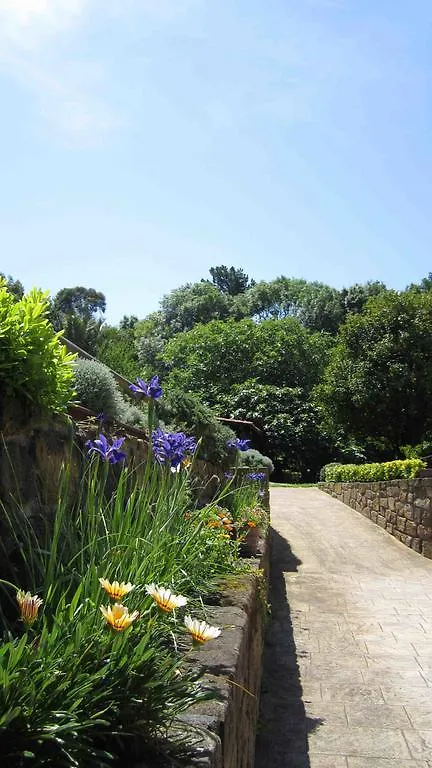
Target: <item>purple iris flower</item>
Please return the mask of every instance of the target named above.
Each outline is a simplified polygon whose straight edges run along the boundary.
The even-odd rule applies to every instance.
[[[103,461],[108,461],[111,465],[125,460],[126,454],[119,450],[125,441],[124,437],[114,440],[110,445],[105,435],[101,433],[98,438],[93,441],[88,440],[85,444],[89,450],[87,455],[90,456],[94,453],[98,453]]]
[[[246,475],[247,479],[249,479],[253,481],[262,481],[266,478],[266,474],[263,472],[251,472]]]
[[[169,464],[173,469],[177,469],[187,456],[193,453],[196,448],[196,442],[194,438],[186,436],[183,432],[171,433],[165,432],[160,427],[152,432],[152,445],[154,454],[158,462],[162,464]]]
[[[227,446],[230,448],[234,448],[240,451],[245,451],[249,449],[249,445],[251,441],[248,439],[244,439],[236,438],[235,440],[233,439],[227,441]]]
[[[231,480],[234,476],[235,475],[231,472],[228,472],[224,473],[224,475],[227,480]]]
[[[145,397],[150,398],[155,400],[161,397],[163,392],[162,388],[159,383],[159,377],[155,374],[151,379],[149,383],[147,383],[142,379],[138,377],[136,380],[137,384],[132,384],[128,387],[132,392],[137,393],[143,394]]]

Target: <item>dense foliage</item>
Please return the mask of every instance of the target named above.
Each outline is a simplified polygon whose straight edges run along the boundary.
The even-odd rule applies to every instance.
[[[197,395],[177,389],[168,389],[165,393],[164,397],[158,405],[158,415],[167,426],[191,433],[200,441],[199,455],[201,459],[228,466],[232,461],[232,455],[227,446],[228,441],[236,437],[234,432],[217,420],[212,409],[203,403]]]
[[[35,289],[20,298],[10,292],[4,280],[0,282],[0,393],[2,397],[9,396],[19,397],[29,410],[64,411],[73,393],[73,373],[72,366],[73,356],[69,355],[59,340],[59,334],[55,333],[48,319],[49,305],[47,295]]]
[[[408,291],[400,294],[390,291],[369,301],[362,313],[349,318],[341,328],[321,384],[317,389],[317,400],[321,405],[330,431],[341,428],[358,440],[374,440],[390,453],[399,452],[402,445],[418,443],[432,427],[432,292]]]
[[[104,294],[92,288],[88,289],[81,286],[61,289],[54,297],[51,303],[51,309],[50,313],[52,322],[56,330],[64,330],[65,337],[79,347],[92,354],[96,353],[99,336],[103,323],[103,316],[106,306],[106,302]]]
[[[358,481],[367,482],[385,481],[389,480],[407,478],[413,478],[417,476],[419,471],[427,466],[421,459],[407,459],[380,463],[354,464],[343,464],[333,463],[322,468],[321,475],[321,479],[325,482],[354,482]]]
[[[178,403],[163,417],[174,424],[177,410],[179,424],[201,423],[204,439],[206,417],[192,415],[198,404],[211,408],[214,415],[254,422],[261,431],[261,437],[253,436],[253,447],[270,456],[279,472],[299,474],[306,480],[317,477],[320,466],[331,461],[365,462],[399,458],[414,450],[428,452],[432,433],[432,352],[430,341],[432,326],[432,273],[400,292],[389,290],[378,280],[337,289],[320,282],[282,276],[270,281],[255,282],[241,269],[222,265],[210,268],[211,279],[180,286],[163,297],[158,310],[141,319],[125,317],[117,327],[103,325],[101,314],[105,306],[103,293],[79,287],[60,291],[53,303],[67,332],[114,370],[132,380],[137,376],[149,377],[157,372]],[[190,417],[186,418],[187,408],[179,407],[183,396],[195,395]],[[212,454],[222,456],[222,436],[215,436],[219,445]]]
[[[111,421],[115,420],[129,425],[141,427],[145,425],[145,417],[143,411],[129,400],[123,397],[111,372],[107,367],[98,361],[78,358],[74,364],[74,375],[76,398],[80,404],[97,414],[102,413],[104,420]]]
[[[324,334],[314,334],[304,328],[292,317],[280,321],[272,320],[256,323],[249,319],[220,321],[198,325],[189,332],[176,335],[168,342],[163,356],[169,369],[168,380],[178,387],[202,393],[211,405],[224,404],[224,399],[233,386],[242,384],[249,379],[261,384],[280,386],[300,387],[309,393],[319,379],[326,361],[329,347],[329,337]]]

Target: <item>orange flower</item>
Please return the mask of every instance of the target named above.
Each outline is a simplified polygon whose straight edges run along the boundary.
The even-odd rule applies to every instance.
[[[127,607],[117,603],[112,606],[105,607],[100,605],[100,609],[106,621],[111,627],[117,631],[122,631],[127,628],[139,617],[139,611],[133,611],[130,615]]]
[[[250,520],[248,521],[247,522],[247,526],[251,528],[253,528],[257,527],[256,523]]]

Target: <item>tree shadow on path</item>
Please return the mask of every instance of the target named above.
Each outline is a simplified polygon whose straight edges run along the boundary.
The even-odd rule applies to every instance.
[[[285,573],[297,571],[301,562],[292,551],[287,541],[271,528],[270,602],[271,606],[271,618],[267,629],[263,661],[263,676],[260,703],[260,715],[256,745],[256,757],[255,768],[310,768],[307,733],[321,724],[323,720],[307,718],[304,705],[290,607],[287,599]]]

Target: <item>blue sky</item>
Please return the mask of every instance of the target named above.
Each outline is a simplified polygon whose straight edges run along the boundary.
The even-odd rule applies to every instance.
[[[432,3],[426,0],[95,0],[0,0],[0,179],[0,270],[22,280],[26,288],[36,285],[52,291],[81,283],[106,293],[109,320],[116,323],[123,314],[144,315],[157,308],[160,297],[176,286],[205,277],[210,266],[220,264],[240,266],[256,279],[271,279],[281,274],[326,282],[337,287],[376,278],[398,289],[432,272],[432,219],[430,208],[432,179],[431,100]]]

